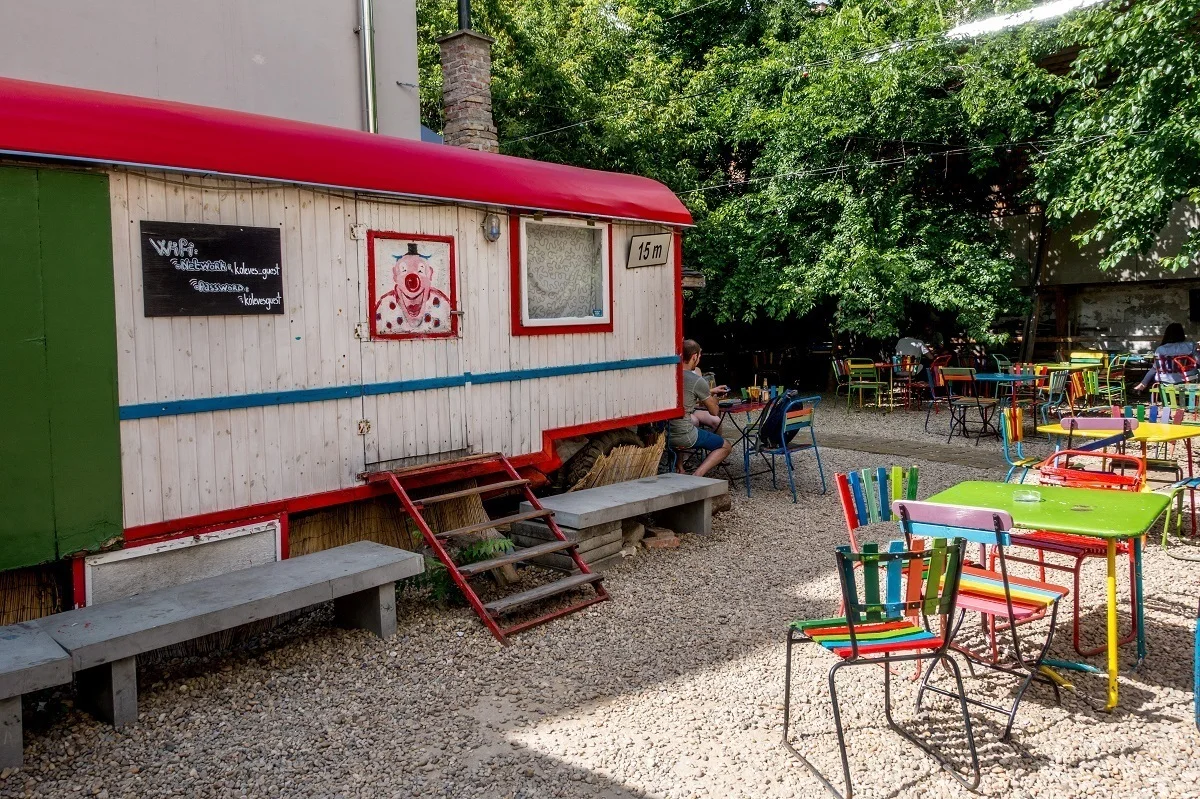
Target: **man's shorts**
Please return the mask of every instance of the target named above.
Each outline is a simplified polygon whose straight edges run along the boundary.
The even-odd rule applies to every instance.
[[[712,451],[719,449],[727,445],[727,443],[723,437],[706,429],[698,428],[696,441],[693,446],[694,448]]]

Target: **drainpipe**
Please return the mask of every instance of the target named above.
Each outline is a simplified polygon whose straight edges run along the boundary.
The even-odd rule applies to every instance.
[[[378,133],[374,35],[373,0],[360,0],[360,25],[358,31],[360,38],[360,51],[362,62],[363,90],[364,129],[371,133]]]
[[[458,0],[457,9],[458,7],[458,16],[459,30],[465,31],[471,29],[471,17],[470,0]]]

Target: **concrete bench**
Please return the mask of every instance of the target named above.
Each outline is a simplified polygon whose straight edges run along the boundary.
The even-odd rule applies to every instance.
[[[0,627],[0,768],[16,768],[22,764],[23,754],[22,713],[22,694],[70,683],[72,678],[71,657],[53,640],[32,622]]]
[[[590,565],[614,557],[621,548],[623,520],[654,514],[657,523],[680,533],[709,534],[711,530],[713,498],[728,493],[729,483],[725,480],[671,473],[542,498],[542,506],[554,511],[554,519],[568,538],[577,543],[581,558]],[[547,526],[539,522],[524,522],[513,525],[512,536],[517,546],[535,546],[553,537]],[[560,562],[548,560],[555,556],[545,556],[547,565],[573,568],[568,558],[559,557]],[[521,510],[533,510],[529,503],[522,503]]]
[[[423,571],[423,560],[418,554],[370,542],[360,542],[304,556],[254,567],[46,617],[34,623],[65,651],[75,672],[80,701],[101,718],[120,728],[137,720],[137,655],[333,600],[337,620],[341,625],[367,629],[386,639],[396,631],[394,582]]]

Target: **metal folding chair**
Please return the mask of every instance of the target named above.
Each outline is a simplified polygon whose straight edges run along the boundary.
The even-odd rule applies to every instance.
[[[957,606],[961,613],[951,632],[952,639],[969,611],[979,613],[984,617],[991,643],[991,658],[958,646],[951,647],[973,663],[1020,678],[1021,682],[1010,707],[1005,708],[965,696],[960,683],[956,694],[931,683],[935,664],[931,663],[923,678],[917,699],[918,710],[926,690],[961,699],[977,706],[1007,715],[1008,719],[1001,740],[1009,738],[1021,702],[1030,685],[1035,681],[1050,685],[1058,701],[1059,685],[1040,671],[1041,664],[1051,645],[1059,600],[1068,593],[1067,589],[1057,585],[1015,577],[1009,574],[1005,550],[1011,543],[1012,516],[1005,511],[901,500],[893,503],[893,509],[900,517],[908,548],[913,549],[914,537],[959,538],[980,544],[983,551],[992,546],[999,557],[999,572],[963,560]],[[1042,646],[1029,657],[1022,651],[1019,627],[1049,616],[1049,628]],[[1012,646],[1007,659],[1001,660],[995,637],[1001,629],[1009,630]],[[986,563],[986,557],[981,555],[980,564]]]
[[[783,743],[836,798],[844,796],[793,744],[790,734],[792,647],[802,643],[816,643],[839,658],[829,670],[828,683],[845,787],[845,799],[853,797],[853,786],[837,694],[836,677],[839,670],[849,666],[883,666],[885,716],[889,727],[935,759],[953,777],[970,790],[980,783],[980,769],[961,672],[949,652],[955,628],[947,624],[956,606],[962,562],[962,541],[935,540],[928,551],[908,550],[901,541],[892,541],[887,552],[880,552],[876,543],[865,544],[862,553],[851,551],[849,546],[838,547],[835,554],[845,612],[844,617],[794,621],[789,625],[786,642]],[[929,658],[932,667],[943,662],[953,675],[972,764],[966,775],[932,747],[895,722],[891,708],[891,664]],[[855,569],[861,568],[861,593]]]

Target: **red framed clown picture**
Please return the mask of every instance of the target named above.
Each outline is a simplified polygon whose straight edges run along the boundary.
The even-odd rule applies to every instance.
[[[367,231],[368,279],[371,291],[371,334],[373,338],[390,339],[453,337],[458,331],[454,237],[379,231]]]

